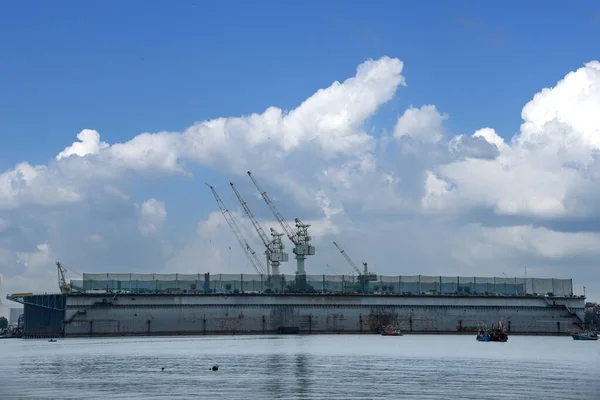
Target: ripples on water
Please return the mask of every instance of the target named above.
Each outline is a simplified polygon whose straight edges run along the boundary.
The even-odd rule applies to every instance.
[[[0,400],[33,399],[195,399],[200,398],[223,399],[541,399],[600,399],[600,342],[573,341],[570,337],[511,337],[508,343],[478,343],[473,336],[444,336],[408,335],[401,337],[334,335],[314,336],[246,336],[92,339],[67,339],[52,343],[42,340],[0,340]],[[209,367],[218,362],[219,371],[213,372]]]

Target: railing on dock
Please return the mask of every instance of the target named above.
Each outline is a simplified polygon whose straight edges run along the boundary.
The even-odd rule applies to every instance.
[[[376,281],[369,282],[365,285],[361,282],[360,277],[348,275],[306,275],[305,280],[309,291],[324,293],[350,293],[366,291],[370,293],[420,295],[491,295],[514,296],[538,295],[559,296],[573,296],[572,279],[540,278],[475,277],[456,276],[452,277],[418,275],[412,276],[378,276]],[[285,275],[275,276],[243,274],[151,274],[117,273],[89,274],[85,273],[82,280],[72,282],[72,289],[85,293],[102,292],[162,293],[182,292],[187,293],[264,293],[293,291],[293,287],[298,278],[294,275]]]

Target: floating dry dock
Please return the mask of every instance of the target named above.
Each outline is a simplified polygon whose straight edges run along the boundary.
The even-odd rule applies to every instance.
[[[83,281],[71,281],[71,293],[38,295],[27,293],[8,295],[8,299],[24,304],[24,337],[55,337],[211,334],[257,334],[283,332],[316,333],[372,333],[383,325],[395,325],[407,333],[450,333],[475,332],[478,325],[490,325],[502,319],[511,334],[568,334],[569,329],[582,326],[585,298],[573,295],[572,280],[562,279],[405,276],[379,276],[377,281],[362,284],[353,276],[311,275],[299,277],[286,275],[270,279],[263,275],[155,274],[84,274]],[[302,282],[303,292],[298,292],[298,282]]]

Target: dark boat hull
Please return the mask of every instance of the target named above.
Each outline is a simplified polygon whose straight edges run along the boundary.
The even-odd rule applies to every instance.
[[[574,334],[570,336],[572,336],[574,340],[598,340],[598,336],[596,336],[582,335]]]
[[[477,341],[484,342],[507,342],[508,338],[495,338],[483,337],[479,337],[478,336]]]
[[[503,329],[495,329],[493,330],[482,330],[478,332],[476,339],[481,342],[508,342],[508,336]]]

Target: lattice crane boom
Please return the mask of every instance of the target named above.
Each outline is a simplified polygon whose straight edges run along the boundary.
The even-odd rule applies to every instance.
[[[253,182],[263,198],[272,211],[276,218],[280,224],[284,232],[289,239],[293,243],[296,245],[302,244],[298,240],[297,236],[292,229],[283,216],[276,207],[271,200],[267,194],[260,186],[256,180],[252,175],[250,171],[247,171],[247,173]]]
[[[359,276],[363,274],[361,272],[356,265],[352,260],[338,244],[334,241],[333,243],[344,257],[347,261],[352,267]]]
[[[363,290],[367,290],[368,282],[377,280],[377,274],[368,271],[367,264],[366,262],[363,262],[364,272],[361,272],[356,265],[352,260],[338,244],[334,241],[333,243],[348,262],[358,274],[359,281],[363,283]]]
[[[258,274],[265,274],[265,267],[259,259],[256,254],[243,235],[236,221],[225,205],[216,191],[212,186],[207,183],[206,184],[211,190],[219,207],[231,230],[232,230],[242,249],[251,263],[253,267]]]
[[[238,191],[235,187],[233,183],[230,182],[230,185],[235,193],[242,206],[252,223],[256,231],[263,242],[263,243],[267,248],[269,250],[270,241],[269,238],[260,225],[258,221],[252,212],[249,208],[247,204],[243,199]]]
[[[279,275],[279,267],[282,262],[286,262],[290,259],[288,255],[284,250],[284,246],[281,239],[282,234],[277,233],[271,227],[271,233],[272,239],[269,238],[241,195],[235,187],[233,183],[230,183],[231,186],[243,208],[251,221],[255,229],[266,248],[265,253],[267,257],[267,270],[268,274]],[[271,272],[268,268],[271,265]]]

